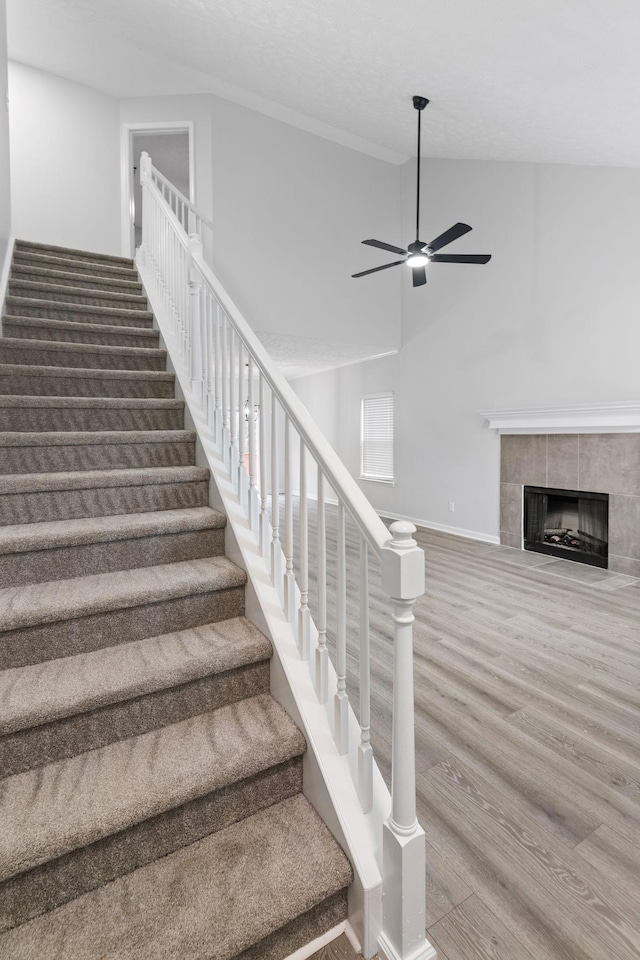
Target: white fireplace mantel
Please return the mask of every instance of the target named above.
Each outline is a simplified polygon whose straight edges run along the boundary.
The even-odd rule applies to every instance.
[[[571,405],[499,410],[478,413],[485,419],[488,428],[494,430],[499,434],[563,434],[586,433],[627,433],[640,432],[640,401],[622,401],[608,403]]]

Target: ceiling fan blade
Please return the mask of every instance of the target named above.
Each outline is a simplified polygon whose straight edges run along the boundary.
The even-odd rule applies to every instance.
[[[430,251],[435,251],[447,245],[472,230],[471,226],[460,222],[455,224],[446,231],[427,244]]]
[[[369,239],[362,241],[363,244],[371,246],[401,255],[408,255],[408,250],[373,239]]]
[[[413,286],[416,287],[427,283],[426,272],[425,267],[419,267],[415,268],[412,268],[413,282]]]
[[[406,262],[404,259],[370,269],[352,275],[352,278],[358,278],[364,276],[402,264]]]
[[[459,263],[486,264],[491,259],[491,255],[449,255],[435,254],[430,258],[432,262],[451,263]]]

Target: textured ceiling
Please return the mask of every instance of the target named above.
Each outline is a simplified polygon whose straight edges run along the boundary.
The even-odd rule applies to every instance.
[[[414,117],[409,96],[418,92],[433,100],[424,118],[424,149],[429,156],[548,161],[640,166],[640,135],[636,117],[640,114],[640,2],[631,0],[409,0],[147,0],[7,0],[10,56],[119,96],[210,91],[398,163],[414,152]]]
[[[396,352],[392,350],[383,352],[379,347],[369,347],[365,345],[321,340],[300,337],[258,332],[258,336],[269,354],[285,377],[291,379],[318,373]]]

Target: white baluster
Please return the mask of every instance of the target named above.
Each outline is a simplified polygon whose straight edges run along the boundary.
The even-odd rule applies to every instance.
[[[221,312],[222,338],[222,354],[221,359],[222,375],[222,447],[224,463],[228,468],[229,462],[230,430],[229,391],[229,325],[225,314]]]
[[[359,653],[360,669],[360,716],[361,738],[358,750],[358,790],[363,812],[368,813],[373,807],[373,753],[370,740],[370,673],[371,669],[370,650],[368,560],[368,549],[365,541],[361,536],[360,545],[360,649]]]
[[[259,534],[260,552],[266,561],[269,555],[269,523],[267,509],[267,455],[265,385],[264,375],[260,371],[259,388],[259,459],[260,481],[260,509]]]
[[[222,401],[224,376],[222,333],[223,315],[220,305],[216,299],[215,304],[215,328],[214,381],[215,388],[214,407],[214,433],[217,444],[221,447],[223,432],[223,405]]]
[[[202,244],[200,238],[194,234],[189,237],[189,252],[190,263],[189,278],[189,314],[190,336],[191,374],[191,385],[192,393],[200,407],[203,402],[203,348],[202,339],[201,298],[202,278],[199,271],[192,261],[195,256],[202,256]]]
[[[290,623],[295,623],[295,576],[293,570],[293,461],[291,450],[291,434],[292,430],[290,420],[286,416],[285,424],[284,472],[285,488],[285,563],[284,586],[284,608],[286,616]]]
[[[341,501],[338,506],[337,529],[337,589],[336,606],[337,618],[336,651],[337,690],[335,697],[334,714],[335,725],[334,734],[339,753],[343,755],[348,752],[348,697],[346,691],[346,554],[345,531],[345,511]]]
[[[308,576],[308,514],[306,468],[306,460],[307,454],[303,439],[300,437],[300,473],[299,477],[300,497],[299,517],[300,529],[300,606],[298,612],[298,649],[303,660],[308,660],[310,655],[310,612],[308,602],[309,581]]]
[[[238,373],[239,387],[238,410],[238,456],[236,481],[240,503],[246,505],[247,483],[247,474],[245,464],[246,443],[245,420],[246,409],[245,404],[246,397],[245,388],[245,352],[243,342],[238,338]]]
[[[392,759],[392,813],[383,828],[383,931],[379,940],[379,950],[386,958],[418,958],[422,960],[435,960],[436,953],[425,937],[425,837],[416,817],[415,772],[415,738],[413,660],[413,608],[416,598],[424,592],[424,554],[413,539],[414,525],[404,521],[396,521],[391,526],[392,539],[382,550],[382,589],[391,597],[393,606],[394,644]]]
[[[317,479],[317,553],[318,611],[317,615],[318,645],[316,649],[315,670],[315,687],[318,700],[322,703],[326,703],[328,698],[328,653],[326,641],[326,619],[327,615],[326,598],[326,537],[324,491],[324,475],[320,466],[318,466]]]
[[[215,392],[215,366],[216,346],[215,342],[216,308],[210,288],[207,286],[205,321],[206,327],[206,355],[207,359],[206,372],[206,414],[208,426],[213,433],[216,440],[214,412]]]
[[[282,587],[282,551],[279,536],[279,480],[278,457],[279,457],[277,419],[278,413],[276,396],[272,392],[271,417],[271,494],[272,516],[271,563],[271,575],[274,586],[280,591]]]
[[[249,354],[248,383],[248,404],[249,408],[248,419],[249,465],[248,517],[249,524],[255,535],[258,535],[258,503],[256,457],[256,428],[255,391],[255,368],[253,357]]]
[[[234,481],[234,472],[236,468],[238,456],[238,415],[237,392],[236,346],[236,335],[235,331],[231,326],[230,330],[229,349],[229,374],[230,396],[230,435],[229,458],[228,466],[231,480]]]

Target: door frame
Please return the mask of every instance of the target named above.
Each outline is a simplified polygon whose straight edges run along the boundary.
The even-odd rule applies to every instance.
[[[133,138],[136,133],[157,134],[188,133],[189,171],[189,201],[195,204],[195,178],[194,121],[163,121],[126,123],[122,125],[120,142],[121,166],[121,236],[122,256],[133,257],[135,253],[134,208],[134,184],[132,172],[133,162]]]

